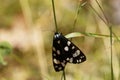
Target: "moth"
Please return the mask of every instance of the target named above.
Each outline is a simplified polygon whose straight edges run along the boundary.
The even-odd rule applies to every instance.
[[[74,44],[69,40],[66,38],[60,33],[57,32],[54,34],[53,41],[52,55],[53,61],[53,65],[56,72],[61,71],[63,71],[64,70],[67,63],[69,63],[78,64],[83,62],[86,61],[86,57],[80,49]]]

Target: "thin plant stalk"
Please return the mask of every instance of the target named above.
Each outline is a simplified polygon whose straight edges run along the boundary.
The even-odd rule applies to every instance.
[[[77,22],[78,16],[80,12],[80,11],[82,8],[80,7],[83,7],[87,2],[87,1],[81,4],[79,1],[77,11],[74,19],[72,31],[71,29],[72,33],[73,32],[75,28]]]
[[[110,41],[111,49],[110,47],[111,51],[111,80],[114,80],[114,76],[113,69],[113,59],[112,46],[112,26],[110,26]]]
[[[108,25],[109,23],[109,21],[105,14],[104,10],[103,9],[99,3],[98,0],[95,0],[97,4],[102,12],[107,22]]]
[[[100,15],[93,7],[91,4],[89,4],[90,8],[94,11],[101,20],[108,26],[108,24],[106,22]]]
[[[74,19],[72,31],[71,29],[72,33],[73,32],[75,28],[77,20],[78,15],[80,10],[79,9],[79,5],[81,4],[78,4],[77,14],[76,15]]]
[[[64,80],[66,80],[65,70],[63,70],[63,74]]]
[[[113,59],[112,46],[112,32],[113,34],[112,30],[112,26],[110,25],[108,20],[105,14],[103,9],[97,0],[95,0],[103,14],[107,22],[108,28],[109,26],[110,34],[110,41],[111,49],[110,47],[111,52],[110,50],[111,54],[110,57],[111,55],[111,62],[110,60],[111,64],[111,80],[115,80],[114,79],[113,66]],[[115,36],[115,33],[114,34]]]
[[[110,47],[111,52],[110,50],[111,54],[110,53],[111,58],[111,62],[110,60],[111,64],[111,80],[114,80],[113,65],[113,59],[112,46],[112,34],[115,35],[116,38],[118,39],[118,38],[115,33],[112,32],[112,27],[109,22],[104,12],[104,11],[101,6],[97,0],[95,0],[103,14],[106,20],[105,22],[104,19],[100,16],[99,16],[103,21],[109,28],[110,32],[110,41],[111,49]],[[97,12],[92,6],[92,10],[93,8],[95,12],[99,15],[99,13],[97,13]],[[107,22],[106,23],[106,21],[107,21]]]
[[[66,78],[65,69],[61,72],[63,72],[63,74],[61,78],[61,80],[63,79],[66,80]]]
[[[55,9],[54,0],[52,0],[53,13],[54,17],[55,24],[56,30],[57,33],[58,31],[57,22],[56,18],[56,14]]]

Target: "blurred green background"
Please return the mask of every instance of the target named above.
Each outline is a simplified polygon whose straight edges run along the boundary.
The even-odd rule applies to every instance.
[[[0,0],[0,80],[61,80],[62,72],[55,72],[52,62],[52,43],[54,32],[56,31],[55,27],[52,6],[52,0]],[[120,0],[97,0],[103,9],[104,15],[98,5],[95,0],[55,0],[55,5],[57,22],[58,26],[58,31],[66,35],[74,32],[78,32],[80,34],[85,34],[72,38],[72,42],[73,42],[83,51],[87,58],[86,62],[79,64],[66,64],[66,80],[112,80],[111,77],[112,76],[111,71],[111,48],[110,39],[109,34],[110,36],[109,24],[104,24],[108,21],[112,26],[112,30],[114,33],[112,43],[112,56],[113,60],[112,62],[113,66],[114,80],[120,80],[120,44],[119,40],[120,32],[120,7],[119,9]],[[9,54],[5,56],[2,55],[5,54],[4,50]],[[80,7],[84,2],[88,2],[86,4]],[[106,14],[107,20],[105,18],[104,14]],[[94,35],[88,33],[90,33],[96,34]],[[104,36],[107,35],[108,37]],[[77,35],[72,35],[75,36]]]

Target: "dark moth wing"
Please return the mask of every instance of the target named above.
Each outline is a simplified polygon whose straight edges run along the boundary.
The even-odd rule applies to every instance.
[[[60,33],[55,33],[53,40],[53,46],[52,53],[53,59],[53,63],[55,71],[60,71],[64,70],[65,66],[67,62],[77,64],[75,63],[80,63],[85,61],[86,59],[86,57],[80,49],[76,46],[69,40],[66,38]]]

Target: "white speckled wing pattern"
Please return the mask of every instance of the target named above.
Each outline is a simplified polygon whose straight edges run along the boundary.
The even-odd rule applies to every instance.
[[[66,38],[60,33],[56,32],[54,35],[53,40],[53,45],[52,54],[53,60],[53,64],[55,71],[58,71],[56,72],[64,70],[65,66],[66,66],[67,62],[75,64],[83,62],[86,60],[86,57],[80,49],[69,40]]]

